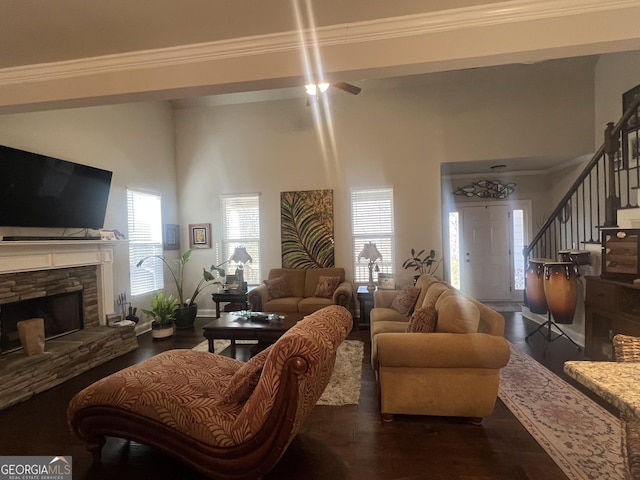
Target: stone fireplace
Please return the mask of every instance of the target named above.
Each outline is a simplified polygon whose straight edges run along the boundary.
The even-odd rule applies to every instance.
[[[0,382],[3,386],[0,396],[0,410],[58,384],[104,362],[137,348],[137,341],[133,327],[106,327],[106,313],[113,312],[114,296],[112,261],[117,242],[86,240],[69,240],[65,241],[0,241],[0,345]],[[25,317],[42,317],[49,322],[51,331],[60,328],[67,331],[57,331],[46,341],[44,353],[27,357],[20,347],[15,350],[15,323]],[[66,309],[74,310],[74,302],[76,314]]]

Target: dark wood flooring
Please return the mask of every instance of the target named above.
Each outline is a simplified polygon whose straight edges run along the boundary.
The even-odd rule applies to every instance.
[[[398,416],[392,424],[380,422],[373,371],[368,360],[368,330],[350,333],[350,338],[365,340],[367,347],[363,364],[361,399],[359,405],[338,407],[317,406],[279,463],[265,478],[270,479],[429,479],[502,480],[567,478],[499,399],[493,414],[479,426],[457,418]],[[103,450],[103,465],[92,468],[90,455],[66,425],[66,405],[76,392],[98,379],[159,352],[173,348],[190,348],[203,340],[201,329],[207,319],[198,319],[194,331],[180,331],[169,340],[153,341],[148,333],[139,337],[140,348],[20,404],[0,412],[0,455],[64,455],[73,457],[74,479],[197,479],[204,478],[163,453],[136,443],[110,438]],[[550,344],[545,352],[543,336],[535,334],[526,344],[523,337],[537,326],[517,313],[505,313],[507,338],[563,378],[562,367],[565,360],[586,358],[567,340],[562,338]]]

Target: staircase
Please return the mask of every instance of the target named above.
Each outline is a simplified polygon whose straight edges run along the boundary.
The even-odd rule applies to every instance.
[[[604,133],[604,142],[569,189],[530,243],[524,250],[525,266],[530,258],[546,258],[558,261],[560,250],[585,249],[590,244],[600,245],[601,240],[600,229],[604,227],[617,227],[617,212],[622,209],[638,208],[637,189],[640,184],[640,140],[639,136],[640,120],[640,96],[629,107],[617,123],[609,122]]]

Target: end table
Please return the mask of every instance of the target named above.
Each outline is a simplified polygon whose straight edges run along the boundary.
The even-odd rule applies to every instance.
[[[374,300],[373,299],[373,292],[368,290],[366,284],[358,287],[357,291],[357,295],[360,305],[360,311],[359,328],[370,328],[370,312],[373,307]]]
[[[234,310],[239,310],[243,309],[246,303],[247,299],[247,293],[239,293],[222,292],[218,293],[212,293],[212,298],[216,305],[216,318],[220,318],[220,302],[229,302]]]

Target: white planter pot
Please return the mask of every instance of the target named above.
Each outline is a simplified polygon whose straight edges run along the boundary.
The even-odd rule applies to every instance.
[[[161,339],[170,337],[173,335],[174,329],[173,325],[169,325],[165,326],[157,327],[153,326],[151,331],[153,339]]]

